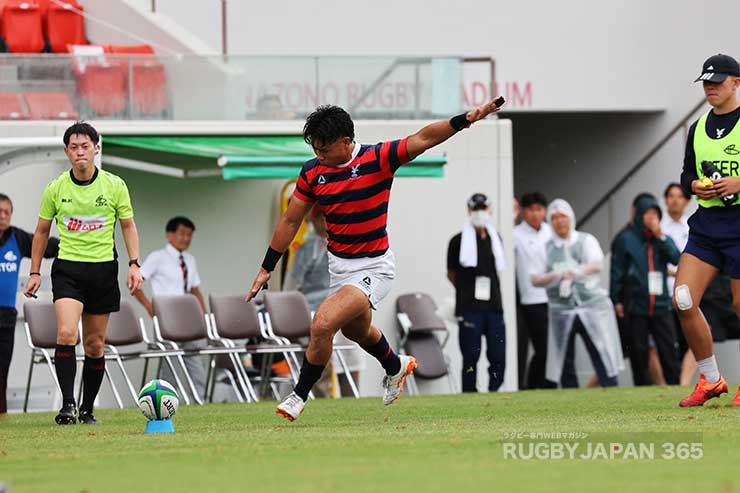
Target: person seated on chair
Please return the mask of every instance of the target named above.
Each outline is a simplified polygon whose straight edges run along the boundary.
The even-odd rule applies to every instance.
[[[167,296],[192,294],[197,298],[203,312],[207,312],[204,298],[200,290],[201,281],[198,271],[195,257],[187,251],[190,247],[195,229],[194,223],[186,217],[177,216],[168,221],[165,228],[167,243],[166,247],[153,251],[148,255],[141,268],[141,273],[145,281],[149,281],[154,296]],[[203,395],[205,390],[206,372],[201,356],[185,357],[185,365],[199,394]],[[144,294],[143,290],[139,290],[134,296],[146,309],[150,316],[154,317],[154,311],[152,303]],[[204,341],[179,342],[180,347],[184,349],[202,349],[205,345]],[[169,381],[173,380],[169,367],[163,367],[161,378]]]

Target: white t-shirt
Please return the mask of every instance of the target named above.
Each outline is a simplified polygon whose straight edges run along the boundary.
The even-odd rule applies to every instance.
[[[664,234],[672,239],[678,249],[682,253],[688,240],[689,232],[688,217],[686,216],[681,217],[678,221],[673,220],[666,212],[661,221],[661,228]],[[667,276],[667,283],[668,291],[672,296],[674,289],[676,276]],[[675,271],[677,267],[675,265],[669,264],[669,271]]]
[[[168,243],[164,248],[156,250],[149,254],[141,268],[141,273],[145,280],[150,281],[154,296],[180,295],[189,293],[192,289],[200,286],[201,282],[197,268],[195,257],[187,252],[180,252]],[[185,283],[180,258],[181,253],[187,268],[187,287]]]
[[[519,289],[521,305],[529,305],[549,302],[545,288],[536,287],[531,284],[531,274],[540,273],[546,271],[546,244],[553,237],[551,228],[548,223],[543,223],[538,231],[536,230],[524,221],[514,228],[517,285]]]

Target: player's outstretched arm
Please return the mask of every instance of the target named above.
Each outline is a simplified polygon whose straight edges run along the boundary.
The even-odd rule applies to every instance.
[[[312,208],[314,204],[299,199],[293,195],[290,201],[287,210],[280,219],[275,229],[267,252],[264,260],[245,300],[250,301],[255,297],[270,278],[272,272],[284,252],[290,245],[298,231],[306,215]]]
[[[424,127],[416,133],[410,136],[407,141],[407,152],[411,161],[415,158],[427,150],[447,140],[459,131],[484,118],[491,114],[499,111],[504,103],[503,98],[496,98],[468,112],[454,117],[449,120],[435,122]]]

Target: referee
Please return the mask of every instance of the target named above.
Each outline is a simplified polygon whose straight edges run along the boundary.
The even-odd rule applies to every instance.
[[[681,179],[681,185],[685,191],[696,195],[699,207],[689,220],[689,238],[679,263],[673,301],[689,346],[696,358],[700,374],[700,379],[691,395],[679,402],[681,407],[700,406],[708,400],[728,392],[728,385],[720,374],[713,352],[711,331],[699,305],[706,288],[721,271],[730,276],[735,311],[740,311],[740,201],[737,197],[740,192],[740,128],[737,124],[740,117],[740,104],[736,92],[740,84],[740,64],[730,56],[718,54],[704,61],[701,75],[695,82],[702,81],[707,103],[713,108],[690,127]],[[706,181],[704,169],[708,160],[724,177]],[[740,406],[740,389],[732,402],[735,406]]]
[[[32,247],[31,273],[24,293],[27,298],[33,296],[40,287],[39,266],[47,244],[52,220],[56,220],[60,235],[59,253],[53,265],[51,274],[54,304],[58,328],[55,364],[58,382],[63,395],[63,405],[54,421],[60,425],[77,423],[94,424],[93,404],[101,385],[105,369],[104,342],[109,313],[119,311],[118,263],[114,240],[115,222],[119,219],[129,256],[128,287],[132,294],[141,288],[143,280],[139,270],[139,240],[128,190],[122,179],[95,166],[94,159],[100,150],[98,132],[89,124],[79,121],[66,130],[63,139],[65,152],[71,164],[71,169],[63,173],[48,185],[44,191]],[[78,324],[81,319],[85,355],[82,378],[84,390],[78,415],[73,390],[76,370],[75,347],[78,341]]]

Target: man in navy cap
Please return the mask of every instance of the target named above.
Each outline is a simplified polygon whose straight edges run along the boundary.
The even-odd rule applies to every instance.
[[[481,339],[485,335],[487,343],[487,356],[489,363],[489,392],[498,390],[504,379],[506,343],[501,293],[498,273],[506,268],[503,249],[499,235],[491,224],[490,202],[483,193],[475,193],[467,202],[469,217],[463,226],[462,232],[454,236],[449,243],[447,260],[448,278],[456,290],[456,304],[455,313],[459,321],[459,341],[463,359],[462,372],[462,392],[476,392],[477,364],[481,351]]]
[[[682,187],[686,193],[695,195],[699,206],[688,221],[689,237],[678,266],[673,297],[673,303],[687,341],[697,361],[700,377],[692,394],[679,402],[682,407],[702,406],[707,400],[728,392],[727,383],[720,373],[713,351],[711,331],[699,305],[707,287],[719,273],[730,276],[734,310],[740,313],[740,190],[740,128],[737,124],[740,117],[740,103],[736,92],[740,84],[740,64],[729,55],[717,54],[704,61],[701,74],[695,82],[702,81],[706,101],[713,108],[699,118],[689,129],[681,182]],[[740,388],[733,399],[733,405],[740,406]]]

